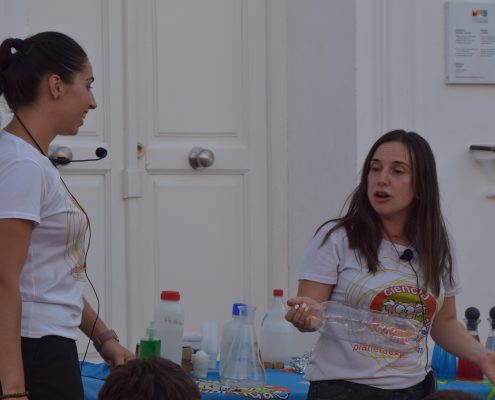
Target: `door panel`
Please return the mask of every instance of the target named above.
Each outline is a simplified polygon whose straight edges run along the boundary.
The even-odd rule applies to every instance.
[[[214,0],[209,2],[168,0],[157,2],[155,16],[157,64],[156,84],[158,128],[159,135],[184,136],[201,137],[210,134],[218,136],[232,135],[239,130],[239,107],[240,59],[241,49],[239,45],[241,32],[242,5],[240,0]]]
[[[154,268],[157,278],[155,282],[155,293],[162,289],[173,288],[181,291],[185,308],[188,312],[186,316],[188,329],[201,330],[201,318],[223,320],[225,316],[225,307],[216,307],[212,301],[237,298],[243,285],[244,253],[245,234],[243,230],[245,223],[243,212],[245,208],[243,180],[241,175],[205,176],[196,175],[186,176],[170,175],[170,176],[151,177],[150,182],[152,186],[153,202],[151,217],[154,222],[155,242],[156,255]],[[194,318],[195,313],[199,318]]]

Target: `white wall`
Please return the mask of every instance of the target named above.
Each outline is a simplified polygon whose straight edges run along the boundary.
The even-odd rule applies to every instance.
[[[288,184],[288,211],[289,283],[291,297],[297,293],[297,274],[306,244],[321,223],[339,213],[346,197],[353,187],[356,174],[356,100],[355,67],[355,17],[354,2],[346,0],[289,0],[287,4],[287,71],[288,79],[287,86]],[[298,334],[296,355],[310,350],[317,339],[317,334]]]
[[[345,199],[353,187],[356,174],[356,111],[354,2],[346,0],[309,0],[305,1],[289,0],[288,5],[288,161],[289,247],[291,295],[295,295],[297,288],[297,272],[307,242],[321,223],[340,212]]]
[[[445,85],[444,80],[444,47],[443,0],[429,1],[422,11],[424,33],[422,38],[423,78],[421,83],[423,93],[422,100],[424,131],[436,154],[440,185],[445,215],[455,242],[464,290],[457,300],[458,317],[463,317],[465,308],[472,306],[479,307],[482,315],[482,321],[479,327],[480,337],[485,338],[489,328],[487,320],[489,308],[495,305],[493,286],[495,279],[495,264],[493,253],[495,242],[495,199],[485,198],[488,182],[483,176],[480,168],[472,158],[468,149],[470,144],[477,143],[486,144],[495,142],[495,85]]]

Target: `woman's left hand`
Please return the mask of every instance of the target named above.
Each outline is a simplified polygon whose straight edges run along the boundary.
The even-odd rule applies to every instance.
[[[135,355],[123,346],[115,339],[111,339],[103,343],[99,353],[104,360],[109,363],[111,368],[113,368],[135,358]]]

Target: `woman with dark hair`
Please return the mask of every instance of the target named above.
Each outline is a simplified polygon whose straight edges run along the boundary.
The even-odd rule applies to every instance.
[[[341,217],[328,221],[320,226],[308,246],[299,275],[298,296],[288,300],[289,310],[286,317],[301,331],[314,331],[316,326],[310,306],[329,300],[373,314],[377,312],[405,318],[417,322],[418,347],[411,351],[400,351],[388,346],[367,345],[364,339],[359,343],[340,339],[330,334],[321,334],[306,370],[306,378],[312,382],[307,396],[309,400],[376,399],[397,399],[412,400],[421,399],[432,390],[434,379],[430,371],[429,360],[430,353],[426,339],[429,333],[436,342],[451,353],[476,362],[491,381],[495,383],[495,353],[488,351],[470,335],[456,317],[455,295],[460,291],[459,275],[442,214],[434,155],[427,141],[417,133],[395,130],[382,135],[372,146],[364,162],[360,182],[348,199],[348,209]]]
[[[14,115],[12,119],[0,133],[0,253],[0,363],[1,399],[84,399],[76,343],[78,327],[92,339],[101,356],[113,365],[119,365],[134,355],[119,344],[115,332],[109,329],[83,297],[86,262],[85,232],[89,225],[89,218],[65,185],[58,171],[47,157],[49,144],[58,135],[76,135],[88,111],[97,108],[91,87],[94,80],[91,63],[81,46],[68,36],[55,32],[43,32],[25,39],[6,39],[0,45],[0,91]]]
[[[114,369],[106,379],[104,384],[100,390],[98,396],[98,400],[200,400],[201,396],[198,387],[195,382],[185,371],[182,367],[167,359],[157,357],[155,358],[135,359]]]

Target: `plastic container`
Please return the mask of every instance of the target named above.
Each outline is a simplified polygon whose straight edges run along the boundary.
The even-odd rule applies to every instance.
[[[156,335],[161,341],[161,357],[168,359],[181,366],[182,356],[183,332],[184,316],[184,311],[180,302],[180,293],[176,291],[161,291],[160,302],[155,306],[154,318],[156,329]]]
[[[266,313],[263,319],[260,332],[260,347],[262,359],[266,368],[283,368],[285,364],[289,363],[291,358],[294,347],[294,326],[284,318],[287,311],[286,307],[283,301],[283,289],[274,289],[271,304]]]
[[[466,359],[460,358],[458,363],[457,370],[457,379],[460,380],[479,381],[483,380],[483,374],[481,370],[478,365]],[[470,334],[479,342],[479,338],[478,331],[477,327],[480,321],[480,314],[479,310],[475,307],[468,307],[465,312],[465,320],[467,329]]]
[[[195,351],[200,350],[201,348],[201,344],[203,336],[201,333],[195,332],[185,332],[183,336],[183,347],[190,347]]]
[[[239,317],[240,313],[239,306],[247,307],[247,305],[243,303],[234,303],[232,307],[232,316],[231,320],[224,324],[222,328],[220,350],[220,376],[223,377],[223,368],[225,367],[228,354],[233,339],[240,325],[240,321]]]
[[[211,371],[218,371],[217,362],[218,355],[220,348],[220,325],[218,321],[211,320],[203,321],[202,328],[202,335],[201,350],[205,351],[209,355],[209,360],[208,369]]]
[[[437,344],[435,344],[432,357],[432,363],[431,365],[436,374],[437,378],[444,379],[455,380],[456,376],[457,362],[457,358],[453,355],[445,350]]]
[[[373,345],[403,353],[420,351],[421,346],[425,343],[421,331],[423,327],[419,321],[412,319],[407,319],[365,309],[357,309],[342,303],[333,301],[327,301],[322,303],[315,304],[308,307],[307,311],[313,320],[313,327],[322,334],[332,336],[347,341],[369,345]]]
[[[259,355],[259,348],[254,327],[254,315],[256,308],[249,306],[239,306],[240,312],[240,324],[232,341],[223,370],[222,380],[226,385],[237,388],[246,388],[261,387],[266,384],[266,377],[264,368]]]
[[[139,347],[139,358],[157,357],[161,356],[160,355],[161,347],[161,343],[160,339],[156,335],[155,321],[150,321],[149,325],[146,331],[146,336],[141,339]]]
[[[491,329],[487,337],[486,343],[485,347],[491,351],[495,351],[495,307],[492,307],[489,312],[490,319],[489,317],[488,320],[490,323]]]

